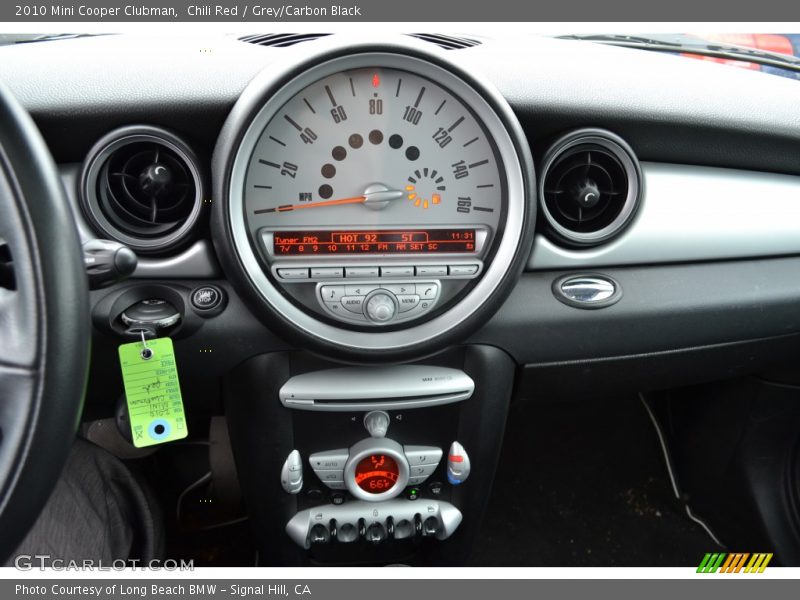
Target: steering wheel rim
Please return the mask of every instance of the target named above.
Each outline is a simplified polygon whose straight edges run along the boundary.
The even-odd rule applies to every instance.
[[[0,83],[0,532],[0,566],[4,563],[27,533],[50,494],[64,464],[77,428],[88,373],[90,324],[87,282],[75,223],[52,157],[31,118]]]

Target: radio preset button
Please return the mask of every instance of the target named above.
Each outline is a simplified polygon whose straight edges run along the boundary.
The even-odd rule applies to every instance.
[[[390,267],[380,267],[382,277],[406,277],[410,276],[413,277],[415,273],[413,266],[394,266]]]
[[[364,296],[344,296],[341,300],[341,304],[349,311],[355,313],[362,313],[363,311]]]
[[[468,265],[451,265],[448,267],[449,271],[449,275],[454,276],[468,276],[476,274],[478,271],[478,265],[474,264]]]
[[[372,277],[379,277],[379,269],[376,265],[376,267],[345,267],[346,278]]]
[[[427,266],[416,266],[416,276],[443,276],[447,275],[448,271],[448,267],[444,265],[431,265]]]
[[[399,313],[403,313],[408,311],[412,309],[418,305],[420,301],[420,297],[415,294],[403,294],[398,296],[397,294],[398,308]]]
[[[344,267],[326,267],[324,268],[311,268],[311,277],[317,279],[317,278],[321,279],[326,278],[335,279],[339,279],[344,277]]]
[[[309,272],[308,268],[281,268],[277,270],[278,276],[284,279],[291,279],[293,280],[298,279],[309,279]]]

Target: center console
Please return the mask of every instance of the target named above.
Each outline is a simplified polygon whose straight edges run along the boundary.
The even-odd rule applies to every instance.
[[[420,564],[461,564],[466,558],[490,494],[513,384],[514,362],[497,348],[476,345],[455,348],[418,363],[382,366],[343,366],[303,352],[280,352],[254,357],[231,372],[224,382],[224,393],[235,458],[249,513],[254,521],[261,564],[377,565],[395,563]]]
[[[463,564],[489,497],[513,383],[514,363],[503,351],[487,346],[458,346],[493,316],[515,285],[530,256],[536,208],[536,181],[528,141],[511,107],[488,81],[450,61],[442,52],[424,50],[406,38],[380,39],[369,36],[325,37],[297,52],[293,59],[254,78],[229,113],[214,150],[211,228],[216,252],[226,276],[267,327],[299,351],[256,355],[224,377],[225,409],[242,489],[256,529],[262,564]],[[331,111],[315,111],[335,97],[341,102]]]

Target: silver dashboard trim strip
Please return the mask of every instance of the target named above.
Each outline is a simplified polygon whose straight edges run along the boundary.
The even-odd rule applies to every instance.
[[[532,254],[527,266],[527,270],[544,270],[642,264],[651,264],[749,258],[800,254],[800,177],[777,174],[718,168],[646,162],[641,164],[644,177],[644,191],[638,213],[624,233],[610,243],[590,249],[567,249],[540,235],[536,237]]]
[[[164,279],[211,279],[218,278],[222,275],[210,242],[206,240],[198,240],[192,245],[178,254],[163,258],[149,258],[145,256],[140,257],[137,267],[131,278]]]

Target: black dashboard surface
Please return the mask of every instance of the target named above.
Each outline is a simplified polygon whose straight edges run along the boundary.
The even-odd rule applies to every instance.
[[[662,54],[547,38],[486,39],[474,47],[446,52],[449,59],[490,79],[507,99],[523,125],[536,161],[556,137],[575,127],[604,127],[624,137],[643,161],[713,166],[800,175],[800,87],[796,81]],[[184,137],[207,166],[222,124],[241,91],[261,69],[278,68],[291,53],[314,52],[313,40],[288,48],[267,48],[244,43],[231,36],[167,38],[113,35],[0,48],[0,76],[33,115],[58,162],[67,167],[81,162],[94,142],[108,131],[122,125],[145,123],[166,127]],[[549,287],[562,272],[525,272],[505,306],[472,339],[504,348],[519,364],[550,364],[675,351],[794,334],[800,329],[797,307],[800,296],[800,257],[778,257],[762,259],[604,269],[621,282],[626,294],[616,306],[600,311],[579,311],[557,302]],[[257,336],[265,330],[239,304],[234,314],[220,316],[244,336]],[[242,344],[239,359],[266,348],[261,344]],[[224,337],[226,326],[207,327]]]
[[[583,126],[605,127],[624,136],[643,160],[724,166],[800,174],[796,153],[800,137],[800,90],[794,81],[747,70],[720,69],[720,65],[682,59],[678,56],[605,46],[591,43],[535,37],[511,37],[505,40],[487,39],[477,46],[446,52],[449,59],[490,79],[507,99],[526,128],[535,156],[545,149],[540,144],[568,128]],[[0,75],[41,126],[58,162],[81,162],[93,142],[115,126],[139,122],[168,126],[194,139],[209,151],[230,108],[249,81],[264,68],[276,68],[293,53],[314,51],[314,40],[288,48],[263,47],[241,42],[232,36],[175,38],[122,35],[84,38],[0,48]]]

